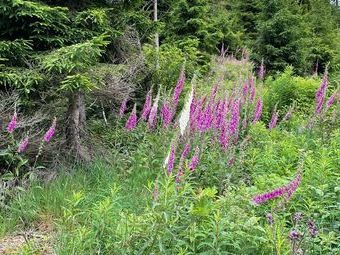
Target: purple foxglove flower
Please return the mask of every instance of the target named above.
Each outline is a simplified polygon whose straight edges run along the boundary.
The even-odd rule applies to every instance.
[[[185,159],[189,153],[190,151],[190,144],[188,143],[186,143],[183,149],[181,156],[182,159]]]
[[[252,102],[255,98],[256,90],[253,77],[251,77],[249,81],[250,98],[250,99]]]
[[[164,102],[163,106],[162,107],[160,112],[162,120],[163,120],[163,127],[166,128],[168,127],[172,120],[173,116],[173,114],[171,110],[170,106],[168,102]]]
[[[301,181],[302,177],[302,176],[301,172],[298,172],[298,173],[294,180],[290,183],[288,185],[286,189],[287,189],[287,194],[286,199],[288,200],[297,189]]]
[[[55,117],[51,126],[47,132],[45,134],[43,140],[44,142],[49,143],[54,135],[55,134],[56,126],[56,119]]]
[[[235,134],[237,132],[239,124],[240,116],[240,112],[239,114],[240,108],[240,99],[239,99],[235,101],[232,108],[231,117],[229,128],[230,134]]]
[[[267,193],[261,194],[256,196],[251,200],[256,204],[261,204],[269,200],[271,200],[275,198],[283,196],[286,192],[286,188],[285,187],[281,187]]]
[[[210,105],[214,103],[217,93],[219,89],[219,84],[217,84],[212,88],[210,97],[209,102],[208,104]]]
[[[196,147],[194,156],[193,156],[189,165],[190,172],[191,171],[193,172],[196,168],[199,162],[199,149],[200,148]]]
[[[327,102],[326,104],[328,109],[329,108],[333,105],[333,104],[337,95],[337,92],[334,92],[330,97]]]
[[[276,126],[278,119],[278,112],[276,111],[275,110],[272,116],[271,120],[269,124],[269,128],[270,130],[276,127]]]
[[[183,69],[180,74],[176,86],[174,90],[172,101],[173,101],[174,106],[177,106],[179,98],[184,86],[185,82],[185,74],[184,69]]]
[[[152,89],[150,89],[146,96],[146,98],[143,108],[142,112],[141,117],[143,120],[147,120],[149,114],[152,106]]]
[[[29,140],[27,136],[23,141],[19,144],[17,152],[19,153],[23,153],[27,148],[29,143]]]
[[[221,131],[219,137],[219,142],[222,148],[222,149],[226,150],[228,148],[229,142],[229,137],[228,132],[227,123],[224,123],[221,128]]]
[[[158,104],[160,95],[160,91],[158,91],[156,98],[154,101],[153,105],[150,111],[148,122],[148,127],[151,129],[155,128],[156,124],[157,115],[158,109]]]
[[[249,81],[246,81],[243,86],[242,91],[243,98],[246,98],[248,93],[249,87],[250,89],[249,85]]]
[[[121,118],[123,117],[125,112],[127,108],[127,103],[129,99],[128,97],[126,98],[122,101],[119,112],[120,119]]]
[[[258,72],[258,76],[260,80],[263,80],[265,75],[265,68],[263,59],[262,59],[260,67]]]
[[[261,115],[262,113],[263,103],[261,98],[260,97],[257,101],[254,112],[253,123],[255,123],[260,120]]]
[[[268,224],[271,225],[275,224],[274,223],[274,219],[272,214],[270,213],[269,212],[266,216]]]
[[[288,185],[281,187],[278,188],[272,191],[262,194],[256,196],[252,199],[253,203],[258,204],[260,204],[266,202],[266,201],[274,199],[278,197],[282,197],[285,196],[285,199],[288,200],[296,190],[299,185],[301,181],[302,175],[300,170],[294,179],[294,180],[289,183]]]
[[[317,232],[317,228],[314,222],[315,221],[309,220],[308,219],[307,225],[309,232],[311,236],[312,238],[313,236],[313,238],[317,236],[318,230]]]
[[[315,114],[320,114],[320,113],[322,109],[325,96],[328,85],[328,75],[327,70],[324,75],[320,86],[316,93],[315,97],[316,101],[316,105]]]
[[[137,124],[136,106],[136,104],[135,104],[131,113],[126,123],[125,128],[130,131],[131,130],[135,128]]]
[[[174,166],[175,156],[175,150],[176,152],[175,145],[174,147],[172,144],[171,149],[168,161],[167,168],[167,173],[168,177],[170,175],[172,171]]]
[[[15,129],[17,125],[17,113],[15,112],[12,117],[10,122],[8,124],[7,128],[7,132],[11,134]]]

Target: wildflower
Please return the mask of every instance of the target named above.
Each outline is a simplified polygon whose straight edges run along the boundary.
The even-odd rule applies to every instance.
[[[160,91],[158,91],[156,98],[154,101],[153,105],[150,111],[148,122],[148,127],[150,128],[154,128],[156,124],[157,113],[158,109],[158,104],[160,96]]]
[[[129,99],[127,96],[122,102],[120,107],[119,114],[120,118],[121,118],[123,117],[125,112],[127,108],[127,103]]]
[[[150,112],[152,105],[152,88],[151,88],[148,93],[147,93],[145,102],[143,108],[142,112],[141,117],[143,120],[147,120],[147,118]]]
[[[257,101],[254,112],[253,123],[255,123],[260,119],[262,112],[263,103],[261,98],[260,97]]]
[[[17,152],[19,153],[23,153],[27,148],[29,143],[29,140],[27,136],[23,141],[19,144]]]
[[[136,104],[135,104],[131,113],[126,123],[125,128],[130,131],[131,130],[135,128],[137,124],[136,106]]]
[[[269,192],[255,196],[252,200],[255,204],[260,204],[266,202],[266,201],[274,199],[278,197],[282,197],[285,195],[286,202],[288,200],[289,200],[292,195],[297,189],[301,181],[302,175],[300,170],[294,179],[294,180],[289,183],[286,186],[280,187]]]
[[[9,123],[7,127],[7,132],[11,134],[15,129],[17,125],[17,113],[15,112],[12,117],[10,122]]]
[[[186,143],[183,149],[181,156],[182,159],[185,159],[189,153],[190,151],[190,144],[188,143]]]
[[[250,97],[250,99],[252,102],[255,98],[256,90],[253,77],[251,77],[249,81]]]
[[[189,165],[189,167],[190,171],[194,171],[197,166],[199,162],[199,149],[200,148],[196,147],[194,156],[193,156]]]
[[[162,107],[160,113],[161,113],[161,117],[163,121],[163,127],[166,128],[168,127],[171,122],[173,115],[172,110],[171,112],[170,106],[168,102],[165,102]]]
[[[184,86],[185,80],[185,75],[184,68],[181,72],[175,88],[174,91],[173,96],[172,100],[173,98],[173,103],[176,107],[177,106],[179,98]]]
[[[262,59],[258,74],[259,79],[263,80],[265,75],[265,68],[263,59]]]
[[[240,108],[240,99],[239,99],[235,101],[233,105],[231,115],[231,119],[229,127],[230,134],[235,134],[238,129],[240,116],[239,112]]]
[[[43,142],[49,143],[54,135],[55,134],[56,126],[56,118],[54,118],[53,122],[49,129],[45,134],[43,140],[45,141]]]
[[[289,238],[293,241],[298,240],[300,237],[301,236],[299,232],[295,230],[292,230],[289,234]]]
[[[334,92],[330,97],[327,102],[326,104],[327,108],[330,108],[333,104],[335,100],[337,93],[338,92]]]
[[[310,234],[312,238],[316,237],[317,233],[318,233],[317,228],[314,222],[315,221],[309,220],[307,222],[307,226]]]
[[[268,224],[271,225],[275,224],[274,223],[273,215],[270,213],[269,212],[266,216]]]
[[[174,145],[173,146],[172,144],[171,149],[167,165],[167,175],[169,176],[172,171],[173,167],[174,167],[175,153],[176,149]]]
[[[315,95],[316,103],[316,105],[315,114],[319,114],[321,112],[325,96],[328,85],[328,77],[327,70],[324,75],[320,86]]]
[[[278,120],[278,112],[275,110],[273,113],[271,120],[269,124],[269,128],[270,130],[274,128],[275,128],[276,125]]]
[[[226,123],[221,127],[221,131],[219,137],[219,142],[221,146],[224,150],[227,149],[227,148],[229,144],[229,137],[228,132],[227,125]]]
[[[185,130],[186,130],[187,124],[189,123],[190,115],[190,110],[191,104],[193,100],[194,90],[194,85],[192,84],[191,92],[190,93],[188,99],[185,104],[182,111],[180,116],[179,119],[179,123],[181,135],[183,135]]]

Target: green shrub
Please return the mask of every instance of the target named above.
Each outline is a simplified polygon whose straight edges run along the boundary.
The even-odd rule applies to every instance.
[[[270,77],[265,81],[265,92],[264,101],[265,109],[263,118],[267,120],[271,118],[270,117],[277,103],[277,108],[280,112],[284,116],[286,109],[296,101],[296,110],[303,114],[311,113],[314,108],[313,105],[315,97],[315,92],[320,85],[320,79],[311,77],[309,78],[307,77],[305,78],[297,76],[294,76],[292,67],[288,67],[283,73],[278,75],[276,78]]]

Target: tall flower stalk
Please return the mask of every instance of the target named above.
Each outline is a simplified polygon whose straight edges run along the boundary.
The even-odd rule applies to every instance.
[[[147,93],[145,102],[143,108],[142,112],[141,117],[143,120],[147,120],[149,114],[152,106],[152,88],[151,88],[148,93]]]
[[[135,104],[131,113],[126,123],[125,128],[130,131],[136,127],[137,123],[136,106],[136,104]]]
[[[8,123],[7,128],[7,132],[11,134],[12,133],[13,133],[17,126],[17,113],[15,112],[12,117],[10,122]]]
[[[124,115],[127,108],[127,103],[129,99],[127,96],[122,102],[120,108],[119,112],[119,116],[121,119]]]

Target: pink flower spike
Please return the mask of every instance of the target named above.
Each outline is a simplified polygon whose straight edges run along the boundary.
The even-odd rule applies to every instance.
[[[320,86],[315,95],[316,105],[315,114],[320,114],[321,111],[323,106],[324,100],[326,93],[326,92],[328,85],[328,74],[327,69],[324,75]]]
[[[327,102],[326,104],[328,109],[329,108],[333,105],[333,104],[335,101],[337,94],[337,92],[334,92],[330,97]]]
[[[17,113],[15,112],[12,117],[12,118],[7,127],[7,132],[11,134],[15,129],[17,125]]]
[[[143,108],[141,117],[143,120],[147,120],[149,114],[152,106],[152,89],[149,89],[151,90],[147,93],[145,102]]]
[[[167,170],[167,175],[169,176],[171,173],[174,166],[175,156],[176,149],[175,146],[172,146],[171,149],[168,161]]]
[[[179,98],[183,89],[185,82],[185,74],[184,69],[183,69],[180,74],[175,88],[173,93],[173,97],[172,99],[174,106],[177,106]]]
[[[260,67],[258,74],[259,79],[263,80],[265,75],[265,68],[263,59],[262,59]]]
[[[135,104],[133,109],[126,123],[125,128],[130,131],[136,127],[137,123],[136,106],[136,104]]]
[[[199,149],[200,148],[196,147],[194,156],[193,156],[189,165],[190,172],[191,171],[193,172],[196,168],[199,162]]]
[[[125,112],[127,108],[127,103],[129,99],[127,96],[122,102],[120,107],[119,114],[120,118],[121,118],[123,117]]]
[[[27,136],[23,141],[19,144],[17,152],[19,153],[23,153],[27,148],[29,143],[29,140]]]
[[[186,143],[183,149],[181,156],[182,159],[185,159],[189,153],[190,151],[190,144],[188,143]]]
[[[278,119],[278,112],[276,111],[275,110],[272,116],[271,120],[269,124],[269,128],[270,130],[276,127],[276,126]]]
[[[263,104],[262,100],[263,99],[259,98],[256,104],[254,113],[253,122],[254,123],[255,123],[260,120],[262,112]]]
[[[55,134],[56,124],[56,119],[55,117],[51,126],[47,132],[45,134],[43,140],[44,142],[49,143],[54,135]]]

